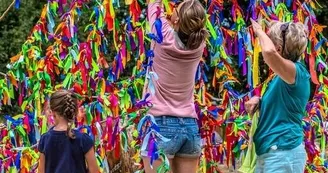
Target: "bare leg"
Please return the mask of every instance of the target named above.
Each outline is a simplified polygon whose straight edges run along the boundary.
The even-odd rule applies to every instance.
[[[193,159],[187,158],[175,157],[173,160],[173,162],[172,169],[174,173],[196,173],[198,168],[199,158],[195,158]]]
[[[150,158],[146,157],[141,158],[143,159],[144,166],[145,172],[146,173],[157,173],[157,169],[162,163],[162,161],[158,160],[154,161],[152,166],[154,167],[152,169],[150,166]],[[170,165],[170,166],[172,169],[172,159],[169,159]],[[170,169],[170,173],[172,173],[172,172]]]

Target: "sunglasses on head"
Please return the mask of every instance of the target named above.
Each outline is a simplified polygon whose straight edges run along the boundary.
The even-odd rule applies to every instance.
[[[282,53],[284,53],[285,45],[286,37],[286,33],[288,29],[290,23],[288,22],[289,23],[285,23],[281,25],[280,29],[282,33],[283,44],[282,47]]]

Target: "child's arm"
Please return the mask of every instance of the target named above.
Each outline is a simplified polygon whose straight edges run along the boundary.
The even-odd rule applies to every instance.
[[[39,155],[40,159],[39,157],[38,173],[45,173],[45,157],[44,153],[45,151],[44,142],[45,138],[44,135],[42,135],[38,144],[38,150],[40,154]]]
[[[95,152],[93,146],[85,155],[85,156],[88,166],[89,173],[99,173],[99,171],[95,156]]]
[[[40,153],[40,157],[38,169],[38,173],[45,173],[45,155],[42,153]]]

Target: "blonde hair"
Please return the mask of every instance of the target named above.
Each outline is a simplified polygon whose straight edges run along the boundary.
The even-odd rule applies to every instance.
[[[292,22],[288,23],[283,23],[278,21],[274,21],[269,24],[269,31],[268,35],[275,45],[278,46],[278,45],[282,47],[282,56],[286,59],[288,59],[294,62],[298,61],[306,49],[308,41],[307,37],[308,33],[308,32],[305,26],[301,23],[300,22],[296,23]]]
[[[180,8],[178,16],[179,18],[179,24],[178,36],[188,49],[195,49],[199,47],[204,41],[206,38],[208,34],[207,30],[205,29],[206,19],[206,15],[205,10],[202,4],[197,0],[184,1]]]

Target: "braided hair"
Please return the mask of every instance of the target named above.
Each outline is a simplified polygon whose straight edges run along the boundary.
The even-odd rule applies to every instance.
[[[78,107],[77,98],[72,92],[65,90],[60,90],[58,91],[57,91],[53,94],[52,95],[50,99],[50,109],[55,112],[60,116],[61,116],[66,120],[68,121],[67,135],[71,138],[74,139],[75,137],[75,135],[73,131],[72,130],[72,125],[76,116],[78,111]]]

